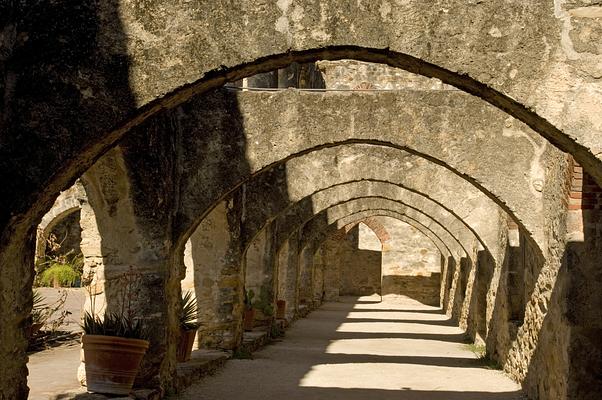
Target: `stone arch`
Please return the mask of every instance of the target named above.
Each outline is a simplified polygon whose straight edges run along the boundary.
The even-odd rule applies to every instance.
[[[45,214],[37,228],[36,241],[36,259],[42,258],[45,254],[46,242],[50,233],[57,224],[73,213],[81,210],[82,206],[87,200],[85,192],[81,183],[77,182],[73,186],[59,195],[50,211]]]
[[[434,244],[442,256],[441,272],[443,277],[447,277],[448,274],[453,273],[457,265],[465,264],[468,261],[466,257],[457,258],[453,256],[446,244],[431,231],[423,226],[417,221],[410,218],[396,211],[386,210],[364,210],[345,216],[326,227],[322,226],[315,227],[311,231],[306,231],[300,246],[307,256],[313,257],[317,250],[326,239],[332,235],[344,236],[347,233],[345,228],[364,218],[376,216],[385,216],[397,219],[417,229]],[[440,296],[444,309],[450,308],[449,298],[442,284]]]
[[[307,239],[308,235],[311,236],[310,232],[315,232],[323,230],[327,227],[349,215],[357,214],[366,211],[371,211],[375,210],[384,211],[393,211],[415,221],[429,230],[441,240],[455,257],[459,258],[464,257],[470,257],[471,252],[466,250],[461,242],[451,233],[425,215],[414,211],[412,209],[390,200],[377,198],[367,198],[363,199],[352,200],[346,203],[334,206],[327,210],[326,215],[320,215],[304,225],[301,236],[304,243]],[[336,226],[338,230],[346,225],[340,225],[340,224]]]
[[[386,210],[364,210],[344,217],[332,224],[325,230],[313,236],[311,233],[305,234],[301,243],[302,248],[307,248],[312,255],[325,237],[338,231],[344,227],[360,219],[375,216],[387,216],[396,218],[416,228],[432,241],[442,254],[448,258],[455,259],[455,257],[445,241],[437,236],[434,232],[417,221],[402,214],[396,211]]]
[[[488,225],[482,226],[474,219],[477,213],[473,211],[463,213],[471,216],[468,223],[457,214],[442,204],[434,200],[426,194],[408,189],[412,185],[396,184],[390,182],[370,179],[338,183],[336,178],[333,185],[327,180],[321,183],[322,178],[316,178],[317,182],[313,183],[313,178],[305,176],[313,185],[304,185],[310,190],[282,192],[275,188],[278,174],[266,176],[266,186],[259,182],[255,185],[245,185],[245,209],[249,211],[242,227],[243,242],[245,249],[250,241],[268,221],[276,216],[284,226],[294,226],[300,221],[308,220],[316,213],[323,210],[333,204],[351,199],[373,195],[402,201],[413,207],[421,209],[444,220],[459,232],[466,230],[462,235],[466,237],[473,236],[494,254],[496,243],[497,232]],[[390,180],[394,182],[405,182],[404,174],[395,173]],[[363,172],[360,166],[357,173],[361,179]],[[292,200],[308,194],[296,203]],[[324,171],[329,169],[316,167],[316,171]],[[492,213],[497,214],[497,208],[493,208]],[[477,202],[477,204],[483,208],[483,203]],[[433,175],[428,175],[434,179],[429,182],[435,182]],[[312,193],[313,188],[320,189]],[[371,178],[368,174],[365,178]]]
[[[313,224],[311,222],[320,220],[318,216],[305,226],[302,232],[299,248],[300,258],[303,257],[310,266],[309,268],[313,268],[313,258],[317,250],[325,240],[333,235],[339,235],[341,239],[345,236],[350,228],[366,218],[370,218],[376,216],[385,216],[397,219],[407,224],[416,229],[428,240],[433,243],[435,247],[442,256],[442,273],[446,272],[450,264],[455,265],[461,261],[464,257],[457,258],[451,253],[445,238],[440,238],[429,227],[425,226],[420,222],[397,211],[377,209],[371,209],[353,212],[331,223],[324,221],[319,221],[323,223]],[[314,293],[314,300],[319,303],[321,291],[318,293]],[[440,298],[444,300],[443,291],[442,289]]]
[[[372,232],[374,233],[381,243],[382,246],[391,238],[386,228],[383,224],[376,220],[372,217],[366,217],[366,218],[357,222],[356,225],[362,223],[371,229]],[[345,228],[347,229],[353,228],[349,226]]]
[[[138,106],[163,98],[140,112],[146,116],[177,103],[188,95],[199,93],[212,83],[238,78],[226,75],[242,64],[247,68],[241,75],[259,72],[270,63],[277,64],[276,56],[289,63],[305,55],[315,57],[322,51],[322,57],[360,57],[365,49],[353,47],[334,47],[342,45],[361,46],[379,49],[384,61],[426,74],[441,74],[446,81],[469,90],[517,114],[521,114],[541,131],[552,125],[568,130],[571,137],[579,138],[577,146],[568,136],[554,139],[574,153],[584,150],[577,158],[600,181],[599,162],[587,144],[594,143],[598,130],[591,120],[583,122],[583,131],[592,131],[589,141],[576,125],[562,122],[563,107],[557,103],[544,101],[532,92],[552,91],[557,74],[567,74],[567,88],[577,88],[582,81],[572,69],[591,71],[586,62],[593,58],[576,51],[567,32],[572,17],[563,5],[558,5],[560,17],[554,16],[548,0],[526,5],[516,13],[513,2],[479,5],[460,5],[449,12],[429,13],[420,2],[409,3],[407,9],[380,14],[376,7],[361,9],[359,5],[350,5],[349,11],[362,16],[353,30],[328,22],[339,13],[335,3],[324,3],[324,19],[321,8],[312,3],[295,3],[293,8],[275,8],[255,12],[246,2],[224,5],[224,10],[210,4],[202,15],[221,22],[210,27],[200,24],[191,28],[193,34],[185,36],[191,42],[179,43],[181,36],[155,30],[154,51],[147,51],[146,31],[135,29],[141,17],[126,5],[124,29],[132,33],[129,51],[139,57],[132,60],[131,77],[132,87],[126,87],[128,79],[85,79],[80,77],[105,77],[108,62],[124,55],[127,48],[104,43],[102,61],[88,69],[72,71],[64,77],[64,86],[81,87],[76,83],[87,83],[83,93],[96,93],[98,97],[81,96],[93,109],[104,101],[114,110],[110,117],[95,125],[83,123],[81,131],[73,134],[74,144],[45,168],[34,167],[20,173],[11,168],[6,181],[27,182],[8,207],[0,207],[4,211],[1,220],[10,225],[3,232],[2,265],[25,265],[21,251],[33,251],[25,243],[30,227],[50,206],[53,196],[74,178],[74,168],[85,168],[96,157],[115,143],[126,129],[111,130],[116,119],[132,122]],[[475,18],[480,28],[489,28],[492,15],[508,21],[521,21],[515,26],[502,26],[503,33],[499,42],[482,33],[488,29],[479,29],[461,34],[462,49],[458,49],[456,35],[451,35],[453,28]],[[100,94],[110,93],[109,97],[120,98],[123,91],[140,102],[133,107],[122,110]],[[23,108],[45,109],[44,99],[34,95],[22,102]],[[249,16],[249,27],[238,27],[220,16]],[[178,33],[187,30],[189,18],[172,18],[182,23],[174,28]],[[167,70],[162,61],[177,60],[163,81],[157,78]],[[98,118],[93,114],[70,109],[69,113],[91,119]],[[208,48],[202,57],[190,57],[191,49]],[[188,15],[185,8],[174,7],[168,11],[174,15]],[[59,131],[71,132],[59,123],[60,118],[49,118]],[[22,144],[15,140],[16,145],[2,146],[7,155]],[[527,67],[520,70],[507,65],[507,59]],[[52,137],[51,131],[41,126],[40,137]],[[36,168],[46,175],[30,179],[18,179],[32,176]],[[552,67],[544,67],[549,58],[544,53],[554,53]],[[223,27],[232,28],[233,38],[223,36]],[[69,152],[76,156],[62,168],[57,168],[62,160],[70,160]],[[552,39],[545,50],[540,45],[549,35]],[[37,194],[42,182],[49,182],[48,189]],[[301,12],[301,19],[295,21],[290,16],[294,12]],[[497,57],[496,48],[504,50],[507,57]],[[37,71],[38,65],[23,65],[24,69]],[[104,91],[103,85],[119,86],[116,90]],[[20,305],[10,313],[25,315]],[[417,38],[413,32],[426,32],[426,38]],[[266,27],[256,32],[250,31],[252,25]],[[396,63],[388,53],[402,55]],[[400,34],[399,27],[406,27],[408,35]],[[415,15],[427,16],[417,21],[411,18]],[[63,61],[50,60],[60,68]],[[26,296],[15,303],[28,303]],[[160,4],[146,18],[161,9]],[[48,70],[62,70],[51,64]],[[528,108],[538,106],[538,114]],[[316,27],[308,21],[319,21]],[[184,88],[189,81],[197,83]],[[563,29],[557,19],[562,18]]]
[[[290,117],[286,110],[304,115],[301,121],[311,121],[315,114],[330,108],[312,94],[300,94],[292,91],[280,93],[243,92],[234,100],[226,93],[220,92],[203,103],[206,109],[200,109],[201,105],[183,107],[180,126],[191,126],[192,133],[182,140],[188,150],[185,163],[198,173],[191,173],[182,184],[181,196],[185,203],[194,206],[187,210],[182,210],[178,227],[194,226],[197,220],[220,198],[243,183],[248,175],[255,174],[264,169],[315,151],[337,146],[356,144],[387,146],[410,152],[447,168],[473,184],[513,217],[530,233],[540,246],[544,243],[542,221],[545,208],[542,204],[546,179],[538,181],[537,190],[533,188],[530,177],[532,168],[540,176],[546,164],[559,155],[552,147],[546,150],[545,143],[517,126],[506,127],[507,116],[490,107],[484,108],[465,95],[448,104],[465,104],[464,113],[452,112],[437,102],[441,93],[426,97],[423,102],[413,102],[408,98],[406,109],[416,108],[407,119],[400,117],[407,129],[393,128],[384,121],[382,129],[360,121],[369,121],[369,117],[357,120],[355,114],[365,108],[366,116],[374,113],[374,104],[380,96],[362,93],[347,95],[344,101],[357,101],[348,111],[341,112],[341,103],[330,103],[335,117],[318,118],[328,123],[321,125],[319,133],[314,125],[307,126]],[[427,129],[419,123],[423,103],[430,104],[433,118]],[[209,149],[221,142],[228,143],[228,159],[221,160]],[[235,119],[226,118],[228,109],[233,109],[239,116]],[[506,158],[516,153],[525,154],[518,162]],[[211,164],[199,169],[197,160],[211,160]],[[263,121],[277,119],[274,124],[263,126]],[[228,138],[219,138],[220,132],[228,132]],[[495,124],[484,115],[494,115]],[[308,107],[304,107],[306,96],[309,96]],[[398,118],[383,116],[385,121]],[[219,177],[222,187],[214,182]],[[488,164],[488,168],[482,168],[483,163]],[[467,136],[466,130],[474,133]]]
[[[149,45],[142,32],[136,30],[141,18],[152,18],[153,13],[165,12],[159,5],[142,17],[128,4],[121,5],[132,17],[120,22],[129,33],[130,54],[137,54],[129,70],[131,87],[118,87],[112,91],[116,99],[121,91],[138,100],[136,106],[122,111],[113,118],[128,121],[103,140],[105,149],[117,140],[124,130],[153,114],[230,80],[281,67],[289,63],[325,59],[353,58],[373,62],[382,62],[428,76],[436,76],[469,92],[478,95],[510,113],[519,115],[564,147],[580,146],[553,126],[568,129],[571,137],[584,138],[578,142],[590,143],[593,138],[582,133],[594,125],[591,120],[581,133],[580,128],[563,122],[563,117],[553,102],[533,95],[534,91],[552,87],[555,75],[569,64],[581,63],[591,71],[591,61],[566,45],[567,41],[558,31],[558,16],[553,13],[548,0],[541,0],[517,10],[510,1],[491,5],[457,5],[451,10],[434,13],[418,2],[409,2],[403,9],[381,14],[376,8],[352,5],[348,11],[362,16],[352,30],[325,23],[329,17],[337,19],[338,8],[334,2],[325,3],[320,7],[302,1],[294,5],[295,12],[301,11],[301,20],[291,21],[292,7],[272,7],[257,13],[247,2],[218,9],[210,5],[200,7],[199,15],[222,22],[209,27],[204,24],[189,25],[190,18],[175,18],[189,13],[185,6],[169,8],[173,21],[181,21],[172,29],[187,31],[185,45],[166,32],[154,31],[153,51],[144,51]],[[516,21],[516,25],[505,25],[501,27],[506,35],[497,39],[485,33],[493,15],[500,20]],[[484,28],[462,34],[463,47],[458,48],[452,27],[470,22]],[[98,122],[100,126],[79,135],[86,136],[108,131],[115,124],[115,120]],[[549,52],[570,53],[569,61],[554,60],[555,69],[547,67]],[[223,15],[246,15],[249,25],[239,26]],[[487,46],[502,46],[507,57],[502,63]],[[589,158],[592,169],[599,168],[599,163],[593,153],[586,149],[581,158]],[[91,92],[103,93],[104,81],[88,82]],[[571,88],[577,88],[579,80],[576,74],[565,74]],[[570,21],[572,17],[566,7],[560,6],[559,14]],[[99,62],[94,66],[103,77],[106,65]],[[417,38],[415,32],[426,32],[429,39]],[[224,37],[223,32],[226,25],[234,37]],[[161,60],[175,60],[166,69]],[[204,50],[191,56],[191,49]],[[549,45],[546,50],[539,44],[544,41]],[[75,74],[66,78],[68,82],[77,78]],[[106,20],[109,25],[114,16],[108,15]],[[416,15],[425,15],[418,21],[412,18]],[[248,26],[263,26],[259,31]],[[516,65],[526,65],[520,72]],[[318,9],[326,14],[315,14]],[[531,110],[537,104],[538,112]],[[42,100],[35,97],[30,102]],[[73,166],[82,160],[74,160]],[[40,66],[31,65],[32,70]]]

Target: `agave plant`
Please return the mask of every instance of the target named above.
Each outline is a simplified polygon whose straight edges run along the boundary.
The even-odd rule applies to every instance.
[[[85,312],[83,319],[82,326],[83,329],[86,334],[95,335],[113,336],[132,339],[146,339],[147,335],[140,321],[135,321],[133,320],[118,314],[105,314],[104,318]]]
[[[184,293],[182,300],[182,308],[180,318],[180,325],[181,329],[189,331],[190,330],[197,330],[200,325],[197,321],[198,317],[198,307],[196,298],[190,290]]]

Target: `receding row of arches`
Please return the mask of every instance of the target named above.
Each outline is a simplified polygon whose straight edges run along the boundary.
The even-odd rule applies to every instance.
[[[145,301],[138,306],[145,323],[157,326],[143,372],[148,383],[170,387],[175,369],[174,346],[178,333],[174,325],[185,269],[185,243],[205,228],[204,238],[221,245],[204,251],[213,257],[208,265],[194,259],[192,266],[213,267],[219,294],[212,306],[222,328],[210,343],[232,349],[241,341],[241,308],[250,248],[263,246],[262,270],[275,296],[286,293],[291,320],[302,301],[316,301],[315,273],[301,273],[313,292],[299,298],[299,270],[311,271],[327,239],[375,218],[396,218],[422,233],[440,251],[441,305],[474,337],[483,339],[492,355],[537,398],[558,398],[571,393],[596,393],[595,373],[587,372],[587,363],[600,364],[600,348],[594,342],[600,319],[596,309],[598,280],[588,280],[597,258],[597,202],[586,210],[570,207],[576,163],[558,149],[568,151],[593,176],[590,192],[601,175],[598,160],[587,145],[592,141],[576,128],[551,114],[552,106],[543,104],[543,117],[526,107],[525,94],[514,85],[486,85],[471,77],[397,51],[344,46],[297,50],[242,62],[234,58],[222,72],[186,78],[195,83],[162,97],[142,96],[145,107],[124,107],[127,122],[117,129],[119,118],[105,118],[97,131],[112,133],[94,141],[82,135],[69,150],[47,161],[63,165],[49,178],[37,176],[7,204],[18,216],[4,218],[15,237],[3,236],[3,294],[12,272],[32,266],[32,224],[47,211],[59,190],[89,167],[81,179],[87,199],[80,203],[82,237],[96,237],[85,250],[85,268],[94,269],[102,282],[107,311],[111,306],[111,279],[133,265],[140,272]],[[299,61],[319,60],[347,58],[381,62],[444,81],[478,97],[445,90],[348,93],[212,89],[229,81]],[[10,294],[2,313],[3,337],[17,336],[7,378],[1,382],[4,398],[25,394],[23,334],[31,296],[28,286],[32,274],[23,275],[23,292]],[[274,275],[274,265],[296,264],[296,268]],[[547,359],[549,351],[564,351],[569,359]],[[583,243],[573,245],[568,234],[582,235]],[[557,125],[575,134],[572,139],[549,121],[560,121]],[[37,180],[48,182],[47,190],[37,191]],[[582,284],[593,288],[586,297],[578,289]],[[284,249],[294,261],[282,262]],[[43,233],[52,224],[42,222]],[[587,347],[595,349],[582,358]],[[71,211],[77,205],[62,205]],[[322,268],[322,289],[326,279]]]

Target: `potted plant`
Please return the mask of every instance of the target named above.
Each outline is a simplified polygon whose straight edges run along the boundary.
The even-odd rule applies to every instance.
[[[254,291],[249,289],[248,293],[245,289],[244,305],[243,328],[246,331],[252,331],[254,326],[255,310],[253,306]]]
[[[198,329],[200,325],[197,321],[198,317],[198,307],[196,299],[192,292],[188,291],[184,295],[182,299],[182,308],[180,316],[180,333],[176,356],[178,362],[185,362],[190,360],[195,337]]]
[[[133,315],[132,308],[133,298],[137,295],[134,291],[134,285],[139,279],[139,274],[133,274],[131,267],[129,272],[124,274],[119,280],[123,285],[121,309],[118,313],[106,313],[102,318],[96,314],[93,298],[91,312],[86,311],[83,318],[82,327],[84,331],[82,338],[82,344],[84,356],[87,391],[119,395],[128,395],[131,390],[143,357],[149,346],[144,328],[139,320]]]

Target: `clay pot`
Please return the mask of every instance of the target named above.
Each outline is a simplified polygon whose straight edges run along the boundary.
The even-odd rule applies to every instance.
[[[279,319],[284,319],[285,317],[286,305],[286,301],[284,300],[278,300],[277,303],[276,318]]]
[[[98,335],[86,335],[82,339],[85,360],[86,382],[88,391],[99,393],[122,395],[126,395],[130,393],[142,359],[149,345],[149,341],[137,339],[128,339],[119,337]]]
[[[176,355],[177,362],[185,362],[190,360],[191,356],[192,349],[197,331],[198,330],[185,330],[181,329],[179,338],[178,343]]]
[[[255,309],[253,308],[246,308],[244,312],[243,325],[243,329],[246,331],[252,331],[254,326],[255,314]]]

